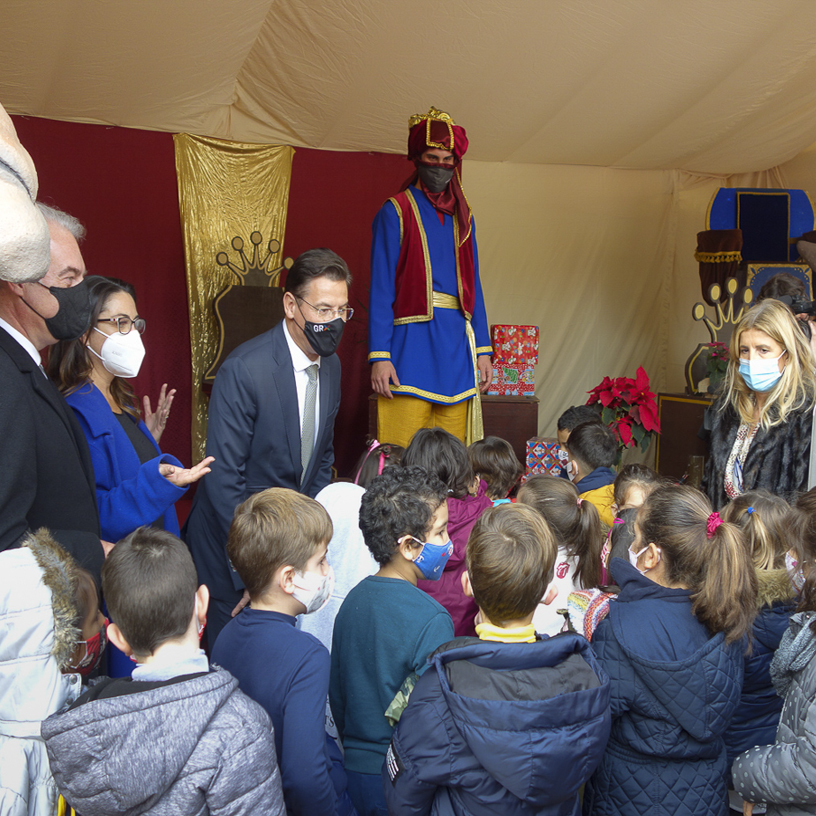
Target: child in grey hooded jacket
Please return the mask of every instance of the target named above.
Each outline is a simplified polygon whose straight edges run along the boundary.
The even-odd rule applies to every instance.
[[[110,640],[138,663],[132,678],[107,679],[89,689],[65,711],[49,718],[41,725],[52,773],[67,802],[84,816],[108,814],[197,814],[286,816],[271,721],[265,711],[238,689],[238,682],[227,672],[211,666],[198,643],[206,621],[208,594],[206,586],[197,587],[195,567],[184,543],[164,530],[141,527],[117,545],[103,566],[102,585],[114,623],[107,628]]]
[[[796,501],[792,514],[791,532],[795,548],[788,554],[788,568],[794,588],[800,592],[798,610],[793,616],[772,661],[770,671],[773,683],[784,702],[774,744],[752,748],[738,757],[731,768],[735,790],[744,798],[743,812],[748,816],[753,812],[753,803],[767,803],[767,816],[800,816],[816,814],[816,489],[812,489]]]

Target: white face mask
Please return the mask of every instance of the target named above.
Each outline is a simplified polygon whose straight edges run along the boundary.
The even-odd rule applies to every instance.
[[[295,573],[293,597],[306,607],[306,614],[310,614],[323,608],[328,602],[332,594],[335,578],[333,568],[329,565],[327,575],[321,575],[311,572]]]
[[[647,569],[642,569],[638,567],[638,558],[648,549],[648,545],[636,553],[629,549],[628,554],[630,562],[640,573],[644,575],[651,570]],[[658,564],[661,556],[661,549],[656,547],[658,555]]]
[[[94,326],[94,330],[106,337],[99,355],[89,344],[87,348],[101,360],[105,369],[116,376],[127,378],[135,377],[138,373],[145,355],[145,351],[140,334],[134,329],[124,335],[118,332],[108,335]]]
[[[805,579],[802,567],[798,562],[792,551],[787,551],[785,559],[786,570],[792,585],[797,594],[801,593],[805,583]]]
[[[559,449],[558,453],[559,463],[565,470],[570,481],[575,481],[575,463],[570,459],[567,451],[563,449]]]

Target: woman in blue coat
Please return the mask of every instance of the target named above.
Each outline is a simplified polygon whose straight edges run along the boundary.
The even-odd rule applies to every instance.
[[[606,619],[597,628],[592,645],[611,682],[612,732],[604,758],[586,788],[583,813],[598,816],[617,814],[624,816],[727,816],[728,805],[726,781],[727,761],[723,735],[740,698],[743,675],[744,637],[750,629],[756,606],[757,578],[736,526],[723,523],[700,492],[689,487],[670,486],[656,490],[639,511],[635,525],[636,537],[629,551],[629,563],[613,558],[610,572],[621,590]]]
[[[127,380],[138,373],[144,354],[141,338],[146,323],[137,313],[134,288],[124,281],[92,275],[87,280],[92,306],[91,328],[79,340],[58,342],[49,356],[49,373],[76,414],[89,445],[95,475],[97,498],[103,539],[114,543],[142,525],[155,525],[178,536],[179,528],[173,503],[183,496],[189,485],[208,473],[210,458],[187,470],[178,459],[161,452],[157,443],[173,397],[162,395],[156,414],[151,414],[152,432],[140,418],[134,392]]]

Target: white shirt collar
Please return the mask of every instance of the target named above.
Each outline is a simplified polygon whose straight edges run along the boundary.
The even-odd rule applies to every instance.
[[[42,359],[39,352],[34,345],[28,338],[2,318],[0,316],[0,326],[8,332],[30,355],[38,367],[42,365]]]
[[[311,365],[316,364],[320,367],[321,359],[319,356],[317,360],[311,360],[294,341],[289,332],[285,318],[283,324],[284,333],[287,341],[292,361],[293,367],[296,372],[303,371]]]

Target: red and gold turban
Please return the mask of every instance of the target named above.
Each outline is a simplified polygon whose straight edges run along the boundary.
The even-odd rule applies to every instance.
[[[457,219],[461,246],[471,235],[472,218],[471,211],[461,184],[461,160],[468,148],[468,141],[465,129],[455,124],[449,114],[431,107],[427,114],[414,114],[409,120],[408,158],[416,164],[427,149],[434,148],[450,151],[454,156],[456,164],[452,178],[446,189],[439,193],[431,193],[425,191],[428,198],[438,211],[451,215]],[[404,190],[417,182],[418,174],[416,169],[399,190]]]
[[[458,164],[468,149],[468,141],[465,129],[455,124],[449,114],[431,107],[427,114],[416,114],[410,117],[409,122],[408,155],[409,159],[419,158],[423,152],[430,148],[436,148],[452,152]]]

